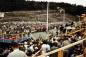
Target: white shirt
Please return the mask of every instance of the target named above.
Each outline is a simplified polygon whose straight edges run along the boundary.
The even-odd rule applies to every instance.
[[[47,44],[43,44],[42,47],[43,50],[46,51],[50,51],[50,46]]]
[[[33,53],[34,51],[33,45],[32,44],[29,48]]]
[[[22,51],[18,49],[15,49],[13,52],[9,53],[10,54],[6,57],[27,57],[27,55]]]
[[[46,47],[47,51],[50,51],[50,45],[47,44]]]

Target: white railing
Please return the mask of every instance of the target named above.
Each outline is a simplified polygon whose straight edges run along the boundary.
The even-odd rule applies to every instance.
[[[42,49],[41,48],[38,52],[31,56],[34,57],[39,53],[40,53]]]
[[[63,57],[63,50],[70,48],[81,43],[85,40],[86,40],[86,38],[85,38],[81,40],[76,42],[63,47],[52,51],[47,53],[44,53],[41,55],[37,57],[45,57],[54,53],[58,52],[57,56],[58,54],[58,57]]]

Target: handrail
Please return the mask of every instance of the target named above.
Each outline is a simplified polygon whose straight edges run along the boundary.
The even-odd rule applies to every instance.
[[[72,33],[70,33],[70,35],[76,33],[84,30],[84,28],[81,29],[76,31]]]
[[[33,55],[32,57],[34,57],[43,49],[41,48],[38,52]]]
[[[77,30],[74,32],[72,32],[68,34],[67,33],[62,35],[71,35],[84,30],[84,28],[83,28],[79,30]]]
[[[47,53],[45,53],[45,56],[55,53],[59,51],[64,50],[76,45],[82,43],[85,39],[86,41],[86,38],[85,38],[81,40],[76,42],[63,47],[52,51]],[[39,57],[43,56],[41,55],[42,56],[37,56]]]

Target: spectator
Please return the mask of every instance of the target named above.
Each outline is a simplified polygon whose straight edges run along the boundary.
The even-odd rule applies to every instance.
[[[63,46],[69,45],[70,44],[70,40],[69,42],[68,38],[65,38],[64,42],[63,40]]]
[[[3,50],[4,49],[0,48],[0,57],[3,57]]]
[[[7,56],[10,52],[11,51],[7,48],[6,47],[3,53],[3,57],[7,57]]]
[[[50,45],[46,43],[48,42],[44,41],[43,40],[42,49],[46,52],[50,51]]]
[[[19,50],[19,45],[15,43],[14,45],[13,43],[13,49],[14,51],[10,53],[9,54],[7,57],[27,57],[27,56],[23,51]]]
[[[84,49],[83,56],[86,57],[86,40],[85,41],[84,39],[83,44]]]

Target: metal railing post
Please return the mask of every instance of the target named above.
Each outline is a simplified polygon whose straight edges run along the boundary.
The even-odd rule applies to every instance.
[[[58,51],[58,57],[63,57],[64,53],[63,55],[63,50],[62,49]]]

